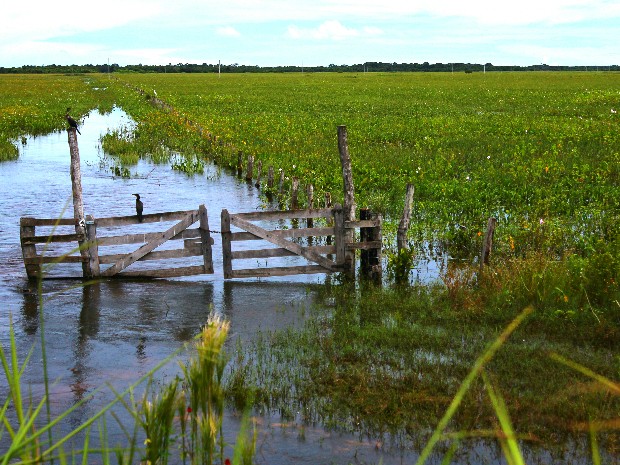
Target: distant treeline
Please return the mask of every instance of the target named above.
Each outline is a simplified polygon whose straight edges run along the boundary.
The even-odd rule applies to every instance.
[[[90,64],[80,65],[50,65],[11,67],[0,67],[0,74],[17,74],[21,73],[38,74],[46,74],[57,73],[66,74],[89,73],[118,73],[127,72],[150,73],[280,73],[307,72],[463,72],[467,73],[487,71],[620,71],[620,65],[564,66],[552,66],[544,64],[525,66],[497,66],[490,63],[483,64],[461,63],[397,63],[367,62],[362,64],[348,65],[308,66],[256,66],[233,64],[224,65],[212,64],[192,64],[144,65],[140,64],[121,66],[117,64],[94,65]]]

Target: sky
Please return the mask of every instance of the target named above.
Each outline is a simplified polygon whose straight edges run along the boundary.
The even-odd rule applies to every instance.
[[[133,64],[159,65],[185,63],[233,64],[265,66],[306,66],[349,65],[369,62],[424,63],[491,63],[495,65],[620,65],[620,0],[398,0],[134,0],[60,2],[49,0],[2,1],[0,12],[0,66],[95,64],[115,63],[123,66]]]

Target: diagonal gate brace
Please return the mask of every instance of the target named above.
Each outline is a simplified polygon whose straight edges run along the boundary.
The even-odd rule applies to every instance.
[[[135,251],[124,256],[100,274],[101,276],[108,277],[115,275],[149,253],[162,244],[189,227],[199,219],[197,215],[193,213],[191,213],[181,221],[164,232],[159,236],[145,244]]]
[[[276,232],[270,232],[246,220],[244,220],[232,214],[230,217],[231,224],[238,227],[280,247],[303,257],[312,262],[314,262],[331,271],[340,271],[340,268],[332,261],[293,242],[286,240]]]

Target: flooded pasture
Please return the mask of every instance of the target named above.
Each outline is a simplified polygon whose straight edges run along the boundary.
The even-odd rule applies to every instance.
[[[99,138],[109,130],[133,124],[124,112],[116,109],[106,115],[93,111],[85,121],[79,137],[84,205],[85,213],[99,217],[132,215],[135,211],[133,193],[140,193],[147,213],[196,209],[201,203],[207,206],[214,245],[214,274],[168,280],[105,280],[85,287],[80,280],[47,280],[42,283],[43,315],[40,314],[37,286],[26,278],[19,238],[19,217],[53,218],[72,216],[69,166],[70,158],[66,131],[23,140],[18,160],[0,163],[0,181],[3,191],[0,213],[0,343],[8,348],[10,319],[14,325],[18,350],[22,359],[31,347],[35,349],[23,378],[36,400],[44,394],[41,333],[44,337],[53,417],[84,400],[84,404],[69,416],[63,428],[67,431],[80,425],[114,398],[112,388],[120,393],[164,359],[190,342],[214,310],[232,323],[227,345],[231,351],[238,342],[251,341],[260,332],[300,326],[311,312],[317,311],[318,302],[316,288],[324,282],[325,275],[302,275],[287,277],[224,281],[221,255],[220,212],[224,208],[232,212],[249,212],[266,208],[255,187],[220,170],[216,165],[206,165],[204,174],[189,177],[171,169],[170,165],[141,161],[130,169],[130,178],[114,176],[108,159],[101,153]],[[277,412],[267,412],[257,417],[258,433],[255,464],[391,464],[412,463],[418,458],[414,448],[401,449],[390,446],[384,438],[364,437],[332,431],[316,426],[282,422]],[[502,451],[483,442],[473,445],[458,458],[459,463],[502,463]],[[439,264],[429,260],[418,264],[413,274],[418,281],[436,280]],[[227,441],[233,442],[240,423],[239,415],[232,410],[226,413],[224,427]],[[163,382],[179,373],[178,364],[174,360],[157,372],[156,382]],[[110,419],[107,425],[110,446],[123,442],[125,433]],[[0,399],[6,399],[8,387],[5,379],[0,377]],[[119,418],[131,420],[120,406],[115,411]],[[585,463],[577,456],[567,458],[565,463]],[[0,440],[0,449],[5,449],[8,438],[6,434]],[[441,463],[441,456],[436,456],[427,463]],[[182,353],[175,358],[182,360],[187,356]]]
[[[10,318],[14,325],[19,353],[23,358],[31,347],[35,349],[23,379],[37,399],[44,393],[40,327],[43,323],[53,416],[88,398],[84,405],[70,415],[65,428],[75,428],[114,397],[108,385],[121,391],[192,339],[214,310],[232,322],[228,345],[253,338],[256,332],[300,325],[315,303],[313,286],[322,282],[323,274],[274,278],[267,280],[223,281],[220,236],[214,233],[214,274],[181,279],[144,281],[116,280],[104,281],[84,287],[79,280],[47,280],[43,284],[44,315],[39,315],[37,284],[27,281],[19,240],[19,217],[53,218],[72,216],[69,148],[65,131],[23,139],[18,160],[0,163],[0,185],[4,187],[0,209],[0,300],[0,342],[8,348]],[[131,178],[115,177],[101,151],[99,137],[111,129],[133,124],[123,111],[116,109],[104,115],[94,111],[85,119],[79,138],[84,206],[85,213],[97,217],[130,215],[134,213],[134,193],[140,192],[145,205],[145,213],[194,209],[205,203],[209,212],[210,229],[219,230],[220,212],[224,207],[232,212],[256,211],[264,207],[256,189],[208,164],[203,174],[190,177],[172,170],[169,164],[158,165],[143,161],[130,169]],[[305,426],[303,441],[294,431],[297,425],[281,424],[277,414],[259,418],[260,429],[256,458],[256,463],[347,463],[357,461],[368,463],[401,463],[401,453],[391,456],[375,449],[376,442]],[[226,433],[232,441],[240,419],[231,411],[225,420]],[[173,361],[158,372],[160,381],[179,373],[178,365]],[[108,421],[110,445],[122,440],[122,431]],[[0,379],[0,398],[6,398],[8,386],[5,379]],[[0,441],[0,445],[8,440],[6,434]]]

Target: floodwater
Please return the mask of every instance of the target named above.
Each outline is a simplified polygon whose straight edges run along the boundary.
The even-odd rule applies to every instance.
[[[114,398],[111,387],[120,393],[164,359],[190,342],[213,311],[231,321],[231,332],[227,343],[230,350],[239,341],[249,341],[260,331],[301,325],[310,312],[317,311],[316,287],[324,281],[325,275],[308,275],[239,281],[223,280],[220,235],[214,232],[214,274],[187,278],[145,281],[109,280],[83,287],[79,280],[48,280],[43,283],[44,312],[40,315],[36,285],[27,280],[19,242],[19,218],[25,216],[43,218],[72,217],[68,135],[64,132],[27,138],[21,146],[19,160],[0,163],[0,303],[0,343],[7,349],[9,338],[9,320],[13,323],[21,361],[32,347],[33,354],[23,378],[36,400],[44,394],[41,334],[44,338],[53,417],[85,399],[84,404],[68,416],[63,426],[65,432],[80,425]],[[107,130],[132,125],[126,114],[116,108],[112,113],[103,115],[93,111],[84,122],[79,139],[85,213],[100,217],[134,215],[134,193],[140,193],[147,213],[195,209],[202,203],[208,208],[210,228],[219,232],[221,210],[225,208],[234,213],[266,209],[255,188],[208,164],[204,174],[191,177],[172,171],[169,164],[157,165],[142,161],[131,169],[131,178],[114,177],[108,168],[110,162],[101,153],[99,139]],[[277,411],[256,417],[259,430],[255,460],[256,464],[398,464],[415,462],[417,453],[390,447],[379,438],[366,438],[326,430],[318,426],[281,423]],[[459,463],[502,463],[500,450],[482,445],[471,448],[459,459]],[[233,443],[239,425],[239,416],[228,410],[224,424],[226,440]],[[122,430],[108,417],[107,426],[110,446],[123,443]],[[181,372],[174,360],[158,372],[156,382],[163,382]],[[416,271],[421,281],[436,272],[436,264],[430,261]],[[6,398],[8,387],[5,379],[0,377],[0,401]],[[0,438],[0,450],[7,448],[7,434]],[[128,419],[120,407],[114,411],[121,420]],[[433,457],[428,463],[441,463],[441,457]],[[573,457],[564,463],[581,463]],[[187,357],[182,353],[176,359]]]
[[[239,281],[223,281],[220,236],[214,232],[214,274],[180,279],[141,281],[110,280],[83,287],[79,280],[48,280],[43,283],[44,312],[40,316],[36,286],[27,280],[19,242],[19,217],[55,218],[72,216],[69,148],[65,131],[23,140],[18,160],[0,163],[0,184],[2,191],[0,211],[0,343],[7,349],[9,338],[9,319],[13,321],[18,349],[22,359],[33,346],[34,351],[23,377],[36,399],[44,393],[41,342],[41,322],[43,327],[53,417],[84,399],[90,399],[67,418],[65,429],[76,427],[114,397],[109,386],[121,392],[165,358],[188,343],[214,310],[232,323],[228,346],[251,339],[258,331],[300,325],[316,303],[314,287],[325,279],[324,275],[308,275]],[[99,138],[110,129],[131,125],[129,118],[118,108],[104,116],[94,110],[85,120],[78,138],[80,150],[84,211],[96,217],[134,215],[134,193],[141,193],[146,213],[196,209],[201,203],[207,206],[211,230],[219,231],[221,208],[237,213],[265,209],[256,189],[210,165],[203,174],[190,177],[172,170],[169,164],[159,165],[143,162],[131,168],[131,178],[112,177],[108,162],[101,152]],[[295,424],[281,424],[277,414],[257,418],[260,429],[255,463],[274,464],[360,463],[401,463],[405,456],[377,450],[375,441],[323,430],[319,427],[305,427],[302,439]],[[227,440],[233,441],[240,420],[233,412],[228,412],[225,422]],[[158,372],[158,380],[162,382],[180,372],[177,363],[172,362]],[[108,418],[107,428],[111,445],[122,441],[122,431]],[[6,398],[8,388],[5,378],[0,378],[0,399]],[[0,441],[0,449],[6,448],[7,434]]]

